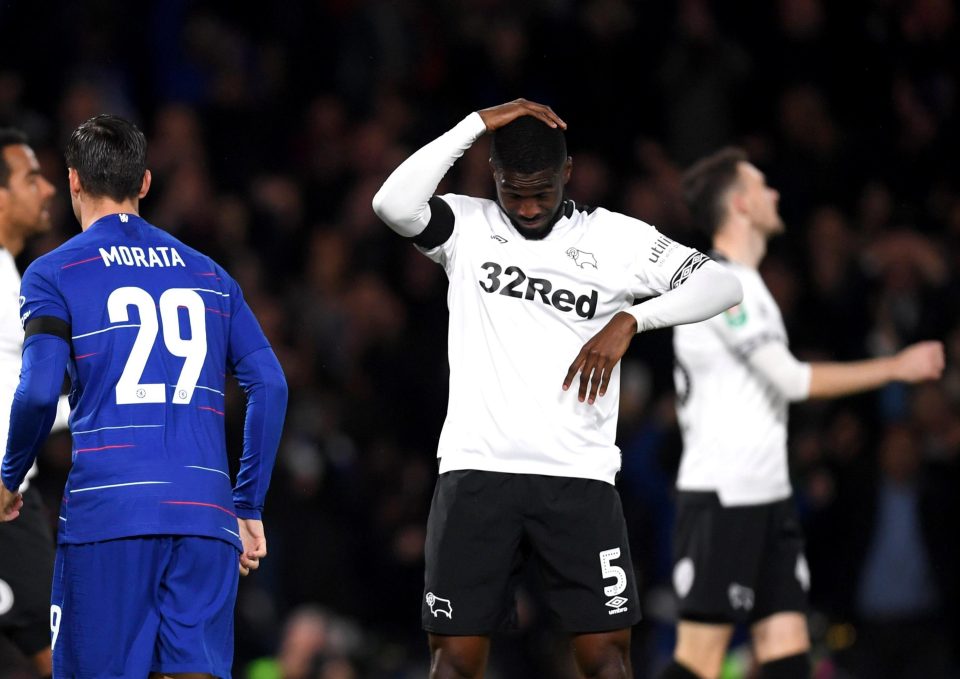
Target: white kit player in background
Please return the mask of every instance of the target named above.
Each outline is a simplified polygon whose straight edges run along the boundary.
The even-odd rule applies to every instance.
[[[715,258],[741,281],[744,301],[714,318],[674,329],[678,412],[683,439],[683,454],[678,477],[678,512],[674,543],[674,583],[679,599],[680,620],[674,662],[661,677],[665,679],[717,678],[736,622],[750,623],[761,679],[808,679],[810,671],[805,610],[809,581],[800,529],[792,505],[787,456],[787,419],[789,402],[846,395],[880,387],[892,381],[917,382],[939,377],[945,364],[941,342],[923,342],[906,348],[895,356],[847,363],[803,363],[791,354],[781,313],[757,270],[769,239],[785,230],[778,209],[779,195],[741,149],[726,148],[698,162],[684,175],[684,196],[696,226],[712,237]]]
[[[430,637],[433,677],[482,677],[491,633],[504,624],[513,608],[510,574],[522,540],[547,564],[547,600],[573,638],[574,656],[586,676],[627,677],[629,670],[630,627],[640,616],[622,509],[613,484],[621,462],[615,440],[619,395],[619,362],[635,333],[708,318],[741,300],[740,283],[705,255],[662,236],[654,227],[621,214],[577,205],[564,194],[572,166],[562,131],[567,125],[548,107],[521,99],[474,113],[411,156],[392,173],[374,199],[374,209],[384,222],[444,268],[448,278],[450,394],[447,416],[439,441],[440,472],[428,524],[425,591],[428,600],[448,599],[453,615],[436,615],[436,606],[422,606],[422,622]],[[449,168],[476,140],[493,132],[490,163],[498,200],[451,194],[433,195]]]

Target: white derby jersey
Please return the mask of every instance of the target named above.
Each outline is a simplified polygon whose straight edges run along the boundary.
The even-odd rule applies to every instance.
[[[620,452],[615,442],[620,386],[620,365],[614,368],[606,394],[592,405],[578,400],[579,373],[566,393],[561,389],[566,372],[584,344],[605,326],[614,314],[631,306],[634,300],[658,295],[678,286],[708,258],[704,254],[674,242],[644,222],[603,209],[587,210],[567,200],[552,231],[543,240],[528,240],[519,234],[495,201],[447,193],[441,197],[452,209],[455,227],[444,244],[422,252],[444,266],[448,279],[450,392],[447,415],[439,441],[440,472],[464,469],[585,478],[613,483],[620,466]]]
[[[683,452],[677,483],[678,490],[716,491],[724,506],[769,503],[789,497],[791,492],[787,460],[787,429],[788,401],[747,362],[750,353],[767,342],[787,342],[787,335],[780,311],[758,272],[748,267],[726,261],[720,261],[741,280],[744,293],[742,303],[706,321],[676,327],[674,331],[675,377],[679,420],[683,439]]]

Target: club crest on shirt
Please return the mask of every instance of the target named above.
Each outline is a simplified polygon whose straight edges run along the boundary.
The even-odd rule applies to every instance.
[[[598,269],[596,257],[593,253],[587,252],[571,247],[566,250],[566,254],[576,263],[578,267],[582,269],[588,266]]]
[[[426,602],[429,607],[431,612],[435,618],[441,614],[445,615],[448,619],[452,619],[452,605],[450,600],[438,597],[432,592],[428,592],[425,597]]]

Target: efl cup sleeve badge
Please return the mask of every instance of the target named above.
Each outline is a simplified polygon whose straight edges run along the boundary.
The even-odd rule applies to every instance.
[[[725,321],[732,327],[738,327],[742,326],[746,323],[747,317],[746,309],[741,303],[730,308],[723,312]]]

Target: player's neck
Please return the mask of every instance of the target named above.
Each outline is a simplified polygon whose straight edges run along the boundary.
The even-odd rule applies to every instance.
[[[139,216],[139,198],[132,198],[121,201],[116,201],[110,198],[100,198],[92,199],[88,198],[81,201],[79,220],[83,231],[87,230],[93,223],[106,216],[119,213],[133,214]]]
[[[713,238],[713,248],[731,261],[756,270],[766,253],[766,238],[754,229],[721,229]]]
[[[23,235],[11,231],[10,225],[0,224],[0,247],[8,251],[15,257],[23,250],[25,239]]]

